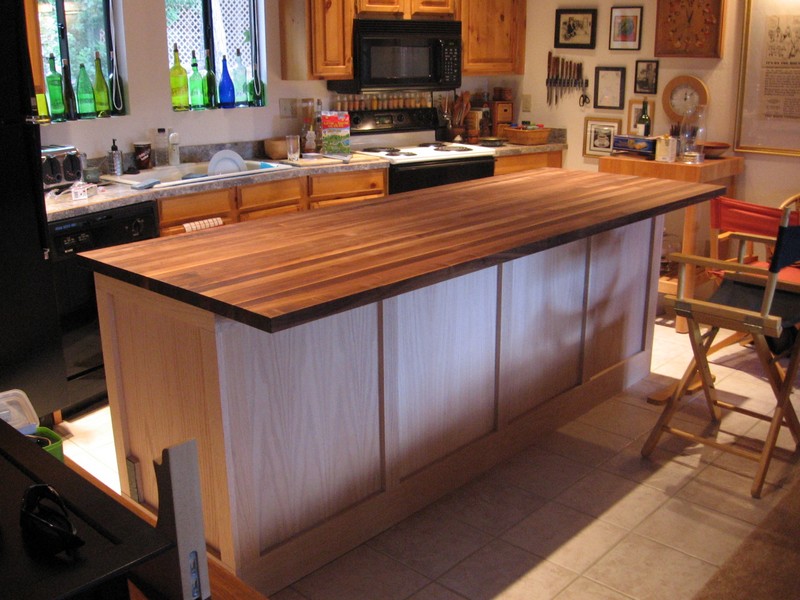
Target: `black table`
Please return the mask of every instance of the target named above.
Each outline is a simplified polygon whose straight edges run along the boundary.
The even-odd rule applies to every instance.
[[[99,597],[106,598],[127,597],[127,573],[134,567],[170,549],[174,544],[161,533],[84,479],[0,419],[0,596],[18,599],[42,599]],[[33,557],[24,549],[19,519],[23,492],[33,483],[47,483],[54,487],[65,501],[71,519],[86,544],[77,550],[76,560],[56,557],[48,560]]]

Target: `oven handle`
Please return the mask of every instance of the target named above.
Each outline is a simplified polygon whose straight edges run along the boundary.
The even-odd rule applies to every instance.
[[[486,164],[490,163],[494,165],[494,156],[481,157],[463,160],[459,159],[451,159],[435,161],[429,161],[413,163],[403,163],[390,165],[390,169],[396,172],[420,171],[440,168],[446,166],[451,166],[455,167]]]

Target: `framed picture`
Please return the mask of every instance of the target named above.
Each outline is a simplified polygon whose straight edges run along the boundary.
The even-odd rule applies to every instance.
[[[585,117],[583,156],[592,157],[602,156],[611,154],[613,140],[613,136],[620,131],[622,124],[620,119],[616,119],[593,117]]]
[[[637,60],[636,64],[634,93],[641,94],[656,94],[658,89],[658,75],[659,61],[655,60]]]
[[[648,115],[650,116],[651,126],[651,136],[654,129],[654,114],[655,104],[653,99],[637,98],[631,98],[628,102],[627,134],[637,134],[637,122],[642,112],[643,102],[647,101]]]
[[[722,38],[725,0],[657,0],[656,32],[654,56],[666,57],[720,58],[722,54]]]
[[[626,68],[624,67],[595,67],[595,74],[594,103],[594,108],[603,109],[624,109]]]
[[[597,9],[556,9],[554,47],[559,48],[594,49],[596,44]]]
[[[641,47],[641,38],[643,9],[640,5],[639,7],[612,7],[609,35],[609,50],[639,50]]]
[[[778,155],[800,156],[800,109],[797,77],[800,60],[796,52],[797,32],[800,28],[800,10],[794,2],[792,11],[785,0],[747,1],[744,19],[734,146],[736,151]]]

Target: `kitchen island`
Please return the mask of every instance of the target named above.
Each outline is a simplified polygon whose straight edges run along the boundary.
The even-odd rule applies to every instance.
[[[709,199],[723,190],[717,186],[557,169],[542,169],[402,194],[324,211],[284,216],[90,252],[81,260],[95,270],[113,427],[123,491],[153,506],[158,500],[151,463],[165,446],[197,438],[208,546],[243,579],[266,594],[274,592],[461,485],[649,373],[663,214]]]

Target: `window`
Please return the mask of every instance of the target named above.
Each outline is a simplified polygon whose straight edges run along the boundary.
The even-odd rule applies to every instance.
[[[191,51],[196,53],[200,72],[205,68],[205,54],[208,49],[211,60],[211,67],[219,84],[222,73],[222,58],[226,56],[229,73],[232,77],[238,50],[240,57],[239,64],[248,83],[252,84],[254,71],[259,76],[255,83],[262,86],[261,66],[259,43],[258,11],[255,0],[165,0],[167,22],[168,62],[173,65],[173,48],[177,45],[181,65],[191,74]],[[253,106],[255,102],[251,97],[249,104]],[[265,97],[262,90],[259,95]]]
[[[111,57],[115,50],[112,7],[111,0],[38,0],[38,12],[41,48],[45,74],[49,73],[48,59],[51,53],[55,58],[55,64],[58,71],[62,72],[62,60],[68,60],[70,67],[73,87],[76,87],[80,64],[84,64],[94,82],[95,53],[99,52],[104,78],[108,78],[111,65]],[[111,90],[112,112],[116,114],[124,113],[124,105],[117,77],[117,85]]]

